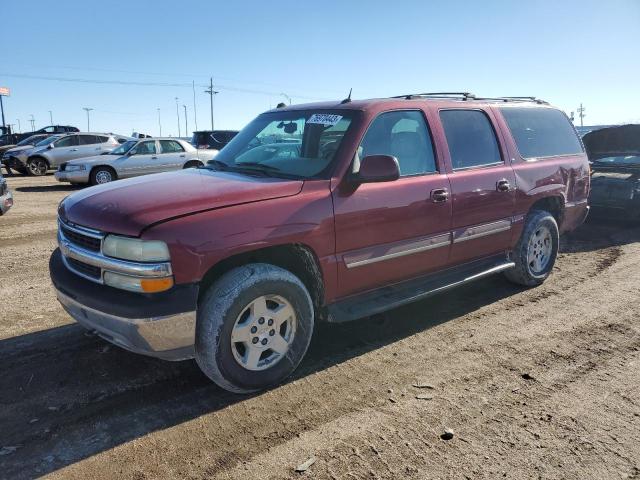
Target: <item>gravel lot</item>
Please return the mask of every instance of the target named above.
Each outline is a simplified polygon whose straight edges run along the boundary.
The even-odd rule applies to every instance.
[[[55,300],[48,276],[48,258],[55,245],[56,204],[74,189],[47,178],[8,177],[17,205],[0,220],[0,478],[28,478],[45,475],[63,478],[176,478],[255,479],[290,478],[419,478],[640,478],[640,255],[640,227],[591,221],[562,242],[562,251],[552,278],[540,288],[523,290],[497,277],[393,311],[387,316],[340,326],[321,326],[308,355],[291,382],[257,396],[236,396],[218,389],[201,374],[194,362],[169,363],[131,354],[87,333],[69,319]],[[316,460],[304,474],[293,470],[311,457]],[[439,437],[447,427],[455,431],[449,442]]]

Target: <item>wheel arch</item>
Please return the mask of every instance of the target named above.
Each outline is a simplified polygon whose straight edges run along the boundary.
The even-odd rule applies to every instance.
[[[267,247],[242,253],[223,259],[211,267],[205,274],[200,282],[200,297],[202,297],[208,288],[212,284],[225,273],[234,268],[250,263],[266,263],[274,265],[289,271],[300,279],[307,289],[312,299],[317,318],[323,318],[325,291],[322,272],[318,258],[312,248],[307,245],[299,243],[294,243]]]
[[[527,213],[529,213],[535,210],[543,210],[549,212],[554,218],[559,226],[561,225],[564,218],[565,201],[563,195],[552,195],[550,196],[546,196],[537,200],[532,204]]]
[[[41,159],[45,161],[49,170],[51,167],[51,163],[49,159],[45,156],[40,154],[36,154],[28,157],[26,162],[27,166],[29,162],[36,159]]]

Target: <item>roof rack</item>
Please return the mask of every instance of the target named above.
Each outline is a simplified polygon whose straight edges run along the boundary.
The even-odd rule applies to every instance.
[[[393,98],[403,98],[408,99],[425,97],[440,98],[460,98],[464,100],[475,99],[475,94],[468,92],[431,92],[427,93],[408,94],[390,97]]]
[[[502,97],[476,97],[476,100],[485,101],[510,102],[534,102],[540,104],[548,104],[548,102],[544,100],[538,98],[534,96],[506,96]]]

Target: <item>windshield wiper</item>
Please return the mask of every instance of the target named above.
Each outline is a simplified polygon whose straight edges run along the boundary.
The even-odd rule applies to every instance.
[[[212,159],[208,161],[207,160],[207,164],[203,166],[197,167],[200,168],[214,170],[228,170],[229,166],[229,165],[224,162],[218,160]]]
[[[237,163],[234,165],[238,168],[248,167],[252,169],[264,170],[273,171],[281,171],[281,169],[277,167],[270,165],[262,163],[256,162],[239,162],[241,163]]]

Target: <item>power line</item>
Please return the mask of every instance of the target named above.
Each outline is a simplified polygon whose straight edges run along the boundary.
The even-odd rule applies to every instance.
[[[0,72],[0,76],[47,81],[55,81],[75,83],[112,85],[149,87],[149,86],[182,88],[193,87],[192,83],[149,82],[116,80],[103,80],[68,77],[46,76]],[[280,95],[280,92],[253,89],[238,87],[227,85],[216,84],[217,89],[231,91],[241,93],[257,94],[269,96],[275,96]],[[327,98],[323,98],[291,93],[289,97],[307,100],[327,100]],[[195,84],[199,87],[208,87],[211,85],[203,84]]]

